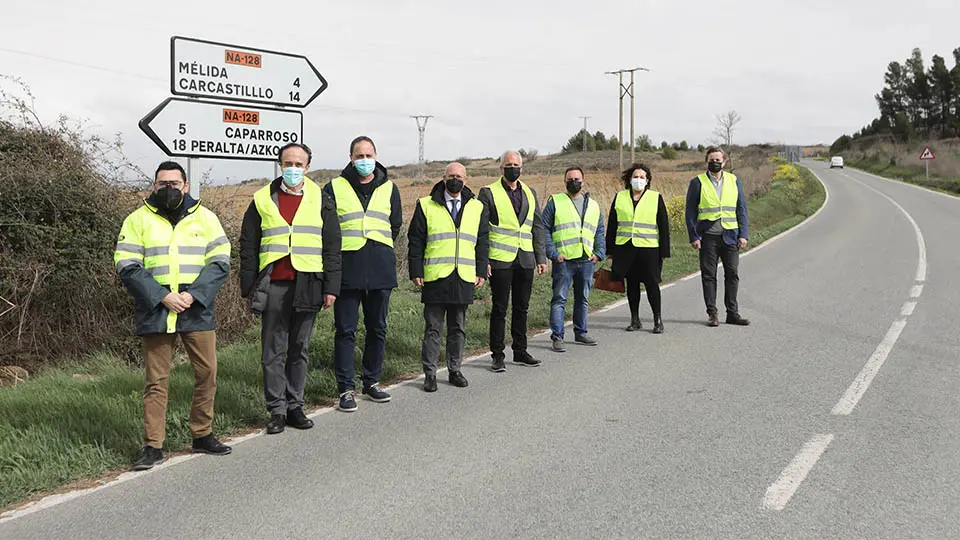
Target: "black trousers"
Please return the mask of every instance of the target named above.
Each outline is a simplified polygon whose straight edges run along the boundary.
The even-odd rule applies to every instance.
[[[493,269],[490,280],[492,291],[492,309],[490,317],[490,349],[494,357],[504,357],[506,314],[511,292],[513,296],[511,322],[512,349],[515,353],[527,350],[527,316],[534,275],[534,269],[524,269],[516,265],[508,269]]]
[[[724,272],[724,302],[727,313],[739,314],[738,308],[737,297],[739,281],[738,269],[739,261],[739,249],[736,245],[731,246],[724,243],[721,235],[713,235],[705,234],[702,238],[699,253],[702,287],[707,314],[717,313],[716,299],[717,295],[717,278],[718,260],[722,261]]]

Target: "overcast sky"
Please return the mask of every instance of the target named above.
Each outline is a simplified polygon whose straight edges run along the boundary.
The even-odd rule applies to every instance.
[[[885,0],[744,0],[735,2],[644,0],[442,2],[437,0],[398,0],[271,2],[239,0],[138,2],[111,0],[4,0],[0,22],[0,73],[20,77],[32,88],[40,116],[47,121],[62,113],[89,121],[89,129],[107,135],[122,131],[128,156],[149,172],[166,156],[137,128],[137,121],[169,95],[170,36],[178,35],[306,55],[329,82],[329,88],[304,110],[304,141],[314,149],[314,168],[341,168],[347,161],[349,140],[362,133],[377,142],[380,162],[390,165],[417,161],[417,128],[410,114],[433,114],[426,131],[426,159],[491,156],[519,146],[554,153],[583,125],[580,116],[590,116],[588,130],[617,134],[617,81],[604,71],[642,66],[652,70],[636,77],[636,132],[660,140],[706,143],[711,137],[718,113],[733,109],[743,117],[735,142],[830,143],[843,132],[851,133],[878,115],[873,95],[880,90],[887,63],[908,57],[913,47],[920,47],[927,62],[934,53],[945,57],[952,68],[951,50],[960,46],[960,3],[955,0],[918,0],[908,3]],[[273,174],[270,164],[202,159],[217,183]],[[630,124],[625,101],[625,131]]]

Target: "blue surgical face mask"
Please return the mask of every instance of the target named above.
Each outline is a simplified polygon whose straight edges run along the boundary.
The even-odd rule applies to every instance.
[[[376,163],[375,159],[366,158],[362,159],[354,160],[353,164],[358,173],[363,177],[369,176],[374,171]]]
[[[283,182],[289,187],[295,187],[302,182],[304,172],[302,168],[295,167],[282,168]]]

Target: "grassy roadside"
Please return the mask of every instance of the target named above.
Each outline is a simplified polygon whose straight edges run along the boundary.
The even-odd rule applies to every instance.
[[[935,176],[926,177],[924,167],[909,167],[894,165],[876,160],[864,159],[845,159],[845,165],[854,168],[863,170],[886,178],[913,184],[937,191],[955,196],[960,196],[960,178]]]
[[[142,443],[142,372],[106,355],[95,355],[79,363],[53,369],[17,387],[0,391],[0,508],[80,478],[100,475],[109,470],[126,468]],[[223,436],[262,424],[266,420],[260,378],[258,328],[249,329],[247,341],[218,349],[218,388],[214,432]],[[794,177],[775,178],[768,193],[748,202],[751,224],[751,246],[755,246],[804,220],[822,205],[826,193],[808,170],[800,169]],[[394,292],[389,319],[388,351],[383,374],[384,382],[420,373],[419,357],[423,324],[418,292],[406,281]],[[333,319],[331,312],[322,312],[311,343],[311,366],[306,389],[306,399],[311,405],[329,404],[337,393],[332,363]],[[182,449],[190,443],[187,419],[193,378],[189,366],[180,363],[171,371],[167,429],[167,449]],[[675,218],[672,224],[673,256],[665,262],[663,280],[669,281],[699,269],[697,254],[687,243],[683,224]],[[488,286],[479,291],[479,300],[468,312],[467,350],[482,351],[486,346],[490,308]],[[545,276],[536,278],[528,321],[531,328],[547,327],[551,281]],[[591,303],[596,307],[617,300],[621,295],[597,291],[592,294]],[[360,330],[357,344],[363,344],[363,334]]]

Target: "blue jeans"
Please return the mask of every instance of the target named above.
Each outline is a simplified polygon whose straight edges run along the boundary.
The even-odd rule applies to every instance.
[[[551,338],[564,339],[564,329],[565,309],[569,290],[572,283],[574,294],[574,311],[573,318],[575,335],[583,335],[587,333],[587,324],[588,302],[594,270],[594,263],[588,260],[574,261],[554,262],[552,266],[553,295],[551,302],[550,318]]]
[[[360,290],[344,289],[334,305],[335,338],[334,353],[335,370],[339,393],[355,388],[355,334],[359,320],[359,312],[362,305],[364,325],[366,331],[362,357],[362,384],[366,387],[378,382],[381,374],[384,357],[387,327],[387,318],[391,289]]]

